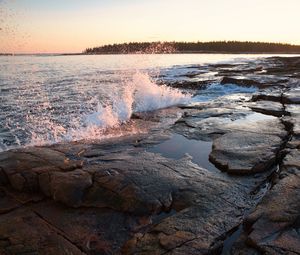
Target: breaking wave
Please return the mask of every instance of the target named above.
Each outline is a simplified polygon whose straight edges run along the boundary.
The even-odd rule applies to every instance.
[[[88,114],[84,114],[80,119],[73,122],[68,129],[60,125],[55,124],[49,120],[48,120],[42,124],[47,126],[47,132],[37,132],[33,130],[31,138],[30,145],[40,145],[65,141],[72,141],[88,139],[101,139],[105,134],[105,137],[122,135],[122,132],[117,128],[131,119],[131,115],[135,112],[143,112],[150,111],[180,104],[185,104],[191,101],[192,95],[185,93],[183,93],[177,89],[170,88],[165,85],[158,85],[153,82],[147,73],[140,72],[136,72],[131,79],[126,79],[122,82],[120,91],[115,93],[109,98],[109,102],[106,104],[101,103],[98,101],[94,111]],[[116,129],[118,134],[107,134],[107,129]],[[133,127],[130,131],[130,133],[135,133],[140,132]]]

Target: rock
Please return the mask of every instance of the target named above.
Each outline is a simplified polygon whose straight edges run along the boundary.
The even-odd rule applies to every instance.
[[[228,125],[239,119],[243,119],[244,118],[251,113],[248,109],[242,108],[229,107],[231,105],[224,106],[217,103],[210,104],[204,104],[199,107],[198,105],[185,108],[185,112],[183,116],[177,121],[173,127],[173,130],[177,133],[181,134],[188,138],[192,139],[209,140],[216,138],[230,131],[230,128],[226,129]]]
[[[260,100],[267,101],[276,102],[281,103],[282,101],[282,92],[280,91],[272,91],[268,93],[266,93],[265,91],[258,94],[255,94],[253,95],[251,100],[254,102],[256,102]]]
[[[272,91],[268,93],[266,93],[266,91],[261,92],[258,94],[253,95],[252,100],[253,101],[257,101],[261,100],[279,102],[285,104],[300,104],[300,89],[297,87],[291,87],[283,91]]]
[[[256,209],[247,219],[247,224],[251,226],[251,230],[248,236],[247,243],[251,246],[257,247],[261,251],[270,254],[298,254],[300,251],[300,235],[299,231],[300,225],[299,217],[300,209],[300,193],[299,189],[300,181],[300,154],[299,150],[295,150],[284,159],[281,175],[282,176],[271,190],[263,199]]]
[[[277,119],[273,117],[269,119],[268,118],[259,120],[260,116],[253,116],[249,115],[248,119],[243,120],[239,120],[223,126],[228,130],[225,134],[214,140],[213,145],[213,149],[209,157],[210,161],[220,168],[232,174],[249,174],[263,171],[269,168],[277,161],[278,153],[287,135],[284,125]]]
[[[276,163],[276,157],[282,142],[281,138],[277,136],[263,134],[237,131],[233,133],[228,133],[213,141],[213,149],[209,156],[210,161],[220,168],[232,174],[247,174],[260,172],[264,171]]]
[[[286,104],[300,104],[300,91],[299,87],[295,88],[291,88],[286,92],[284,92],[283,97],[283,102]]]
[[[212,152],[210,154],[210,161],[220,168],[232,174],[246,174],[264,171],[273,165],[277,160],[277,155],[287,135],[286,128],[277,118],[257,113],[251,113],[247,108],[239,107],[215,108],[216,103],[213,103],[207,107],[185,109],[185,113],[182,118],[177,121],[174,130],[178,133],[192,139],[205,139],[210,138],[214,139]],[[255,104],[255,108],[259,109],[267,105],[271,108],[271,104],[262,101]],[[278,111],[271,109],[269,113],[278,115],[282,109],[282,105],[278,103]],[[246,103],[242,104],[253,107],[252,104]],[[266,112],[269,110],[265,109],[262,111]]]
[[[253,111],[258,112],[264,114],[280,117],[287,114],[287,112],[285,112],[285,110],[282,104],[278,102],[262,101],[258,101],[257,102],[249,105],[249,106]]]
[[[229,77],[224,77],[221,81],[220,83],[223,85],[224,84],[235,84],[241,86],[252,87],[250,86],[259,87],[261,88],[267,86],[265,85],[260,83],[260,82],[252,80],[246,79],[240,79]]]
[[[44,147],[39,147],[35,148],[33,147],[31,148],[27,148],[23,150],[14,150],[5,152],[0,155],[0,168],[7,178],[12,186],[16,189],[20,191],[35,191],[39,190],[38,178],[39,174],[46,172],[61,171],[67,171],[75,169],[77,167],[82,167],[82,162],[69,160],[63,153]]]
[[[248,199],[249,189],[255,185],[253,180],[244,179],[237,182],[214,174],[193,164],[188,157],[180,160],[167,159],[156,154],[145,152],[139,150],[133,151],[129,148],[111,153],[108,148],[108,156],[101,150],[92,165],[85,166],[81,169],[65,171],[48,171],[43,170],[38,179],[41,191],[51,198],[75,209],[57,206],[51,202],[47,203],[39,202],[29,207],[35,212],[36,216],[43,219],[51,229],[59,229],[65,239],[80,250],[89,254],[96,253],[111,253],[120,249],[130,235],[126,230],[120,237],[112,236],[123,227],[136,231],[136,234],[122,250],[127,252],[145,250],[151,254],[160,250],[165,252],[170,248],[179,253],[187,253],[191,248],[195,251],[209,251],[211,245],[218,237],[239,223],[244,211],[253,201]],[[144,220],[145,214],[149,219],[154,213],[166,213],[153,228],[142,238],[140,234],[144,232],[151,220]],[[36,236],[30,236],[34,239],[33,246],[28,239],[22,240],[21,244],[29,249],[43,249],[42,244],[35,244]],[[34,224],[40,224],[36,218],[28,231],[35,229],[41,232],[41,236],[47,235],[44,226],[40,227]],[[15,223],[20,216],[27,213],[23,212],[16,215],[16,219],[10,214],[9,223],[23,227],[22,223]],[[5,230],[0,230],[0,235],[6,232],[8,226],[4,225]],[[125,219],[132,219],[134,223],[126,223]],[[106,231],[108,227],[112,228],[113,224],[115,231]],[[106,234],[93,233],[96,229]],[[119,223],[112,223],[114,219],[119,219]],[[108,213],[104,214],[107,208],[111,208]],[[95,156],[97,151],[91,147]],[[15,235],[14,230],[9,236]],[[215,215],[223,215],[219,218]],[[174,211],[178,213],[168,213]],[[48,243],[44,244],[49,247]],[[238,198],[235,194],[239,194]]]
[[[21,203],[20,203],[14,199],[10,196],[8,196],[4,190],[0,189],[0,215],[4,213],[6,213],[21,206]],[[1,243],[1,240],[0,242]],[[1,245],[0,246],[1,248]]]
[[[64,236],[61,231],[50,226],[46,221],[30,210],[24,209],[18,209],[0,217],[0,240],[2,241],[0,244],[0,250],[2,254],[53,254],[70,254],[79,255],[84,254],[81,250],[68,240]]]
[[[227,105],[227,107],[217,108],[218,102],[214,102],[204,105],[199,108],[198,106],[185,109],[185,113],[175,124],[174,129],[177,133],[181,134],[191,139],[198,139],[203,140],[210,139],[214,139],[212,152],[210,154],[210,161],[218,167],[230,173],[241,174],[246,174],[264,171],[273,165],[277,160],[278,153],[287,136],[286,127],[277,118],[258,113],[253,113],[243,106],[249,106],[263,112],[276,115],[287,114],[280,103],[274,107],[270,102],[260,101],[255,103],[242,102],[240,107],[229,107],[232,105]]]
[[[158,239],[159,237],[159,242],[162,247],[167,250],[171,250],[179,246],[183,243],[187,241],[189,241],[195,239],[196,237],[195,235],[189,232],[181,231],[177,231],[172,235],[167,235],[163,233],[163,232],[159,234]]]
[[[26,180],[25,179],[20,173],[14,173],[16,174],[9,175],[9,179],[11,184],[13,188],[19,191],[22,191],[24,188]]]
[[[244,230],[231,249],[232,254],[299,254],[299,177],[300,121],[298,98],[298,60],[273,58],[260,61],[259,65],[250,62],[239,65],[193,66],[196,72],[187,72],[177,80],[184,87],[201,94],[199,90],[210,79],[202,77],[203,68],[208,76],[226,76],[223,81],[243,86],[256,86],[261,89],[255,97],[250,94],[236,94],[224,96],[208,102],[168,108],[146,113],[135,113],[127,125],[121,127],[126,134],[133,131],[132,126],[138,129],[141,133],[106,140],[87,142],[82,141],[41,147],[26,148],[0,153],[0,254],[186,254],[221,254],[224,243],[242,225]],[[193,143],[202,143],[198,140],[209,140],[208,151],[214,145],[209,157],[217,166],[226,170],[229,174],[214,168],[207,170],[194,163],[192,157],[183,153],[176,160],[150,151],[154,146],[174,138],[174,132],[184,135],[186,140],[194,139]],[[233,177],[231,174],[241,174]]]
[[[216,80],[200,80],[198,81],[187,81],[173,82],[168,84],[168,86],[170,86],[174,88],[185,89],[195,90],[204,89],[210,84],[214,82]]]
[[[51,227],[60,231],[65,237],[67,239],[86,254],[119,254],[122,246],[132,235],[133,230],[140,229],[139,218],[131,215],[115,211],[105,208],[72,208],[60,205],[51,201],[33,205],[31,208],[34,212],[46,221]]]
[[[51,188],[51,184],[50,186],[51,181],[50,172],[44,172],[46,173],[41,173],[38,177],[38,179],[39,187],[41,191],[45,196],[50,197],[51,197],[52,193]]]
[[[232,186],[228,183],[221,186],[218,179],[215,183],[219,187],[214,191],[210,189],[209,196],[203,194],[209,192],[204,188],[201,196],[198,196],[194,203],[194,205],[180,211],[173,215],[162,220],[151,228],[141,236],[139,235],[133,240],[128,241],[132,244],[134,242],[134,246],[124,254],[162,254],[168,252],[175,254],[211,254],[215,248],[213,246],[217,239],[239,223],[240,217],[247,206],[243,197],[247,192],[243,192],[236,186]],[[241,196],[235,200],[234,197],[235,192],[240,192]],[[205,186],[205,178],[203,180]]]
[[[297,57],[283,57],[285,58],[279,57],[273,57],[268,59],[270,62],[270,64],[266,66],[266,72],[267,74],[271,74],[274,76],[282,76],[294,78],[298,78],[300,77],[299,72],[300,65],[299,64],[299,58]]]
[[[9,183],[9,181],[5,173],[1,167],[0,168],[0,185],[5,185]]]
[[[170,210],[171,205],[176,202],[174,201],[180,188],[184,189],[186,182],[180,177],[183,175],[187,178],[193,174],[197,175],[198,167],[187,160],[176,161],[166,159],[156,154],[144,152],[137,155],[128,155],[128,157],[122,157],[110,159],[106,158],[107,163],[103,163],[99,166],[94,174],[94,181],[93,186],[85,196],[85,206],[106,207],[118,210],[132,212],[136,214],[152,213]],[[188,207],[189,199],[180,203]],[[189,167],[189,173],[185,171],[185,167]],[[139,162],[143,162],[142,166]]]
[[[54,172],[50,173],[50,192],[52,197],[55,201],[59,201],[69,206],[76,207],[80,206],[82,203],[83,197],[88,188],[92,187],[92,179],[89,173],[82,170],[75,170],[70,172]]]

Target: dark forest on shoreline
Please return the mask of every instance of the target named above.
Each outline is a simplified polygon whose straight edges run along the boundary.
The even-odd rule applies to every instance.
[[[245,41],[246,42],[234,41],[213,41],[211,42],[135,42],[116,44],[109,44],[97,47],[85,49],[83,53],[86,54],[119,54],[142,53],[146,53],[150,54],[157,53],[288,53],[293,54],[300,53],[300,45],[296,45],[281,43],[253,42]]]

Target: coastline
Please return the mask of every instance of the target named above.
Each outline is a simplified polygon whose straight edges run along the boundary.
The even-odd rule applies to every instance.
[[[101,140],[71,142],[15,149],[0,153],[0,254],[32,253],[55,255],[60,254],[164,254],[168,253],[179,254],[251,254],[267,253],[274,254],[300,253],[300,234],[294,230],[299,228],[300,182],[300,130],[300,83],[300,58],[288,58],[274,57],[265,61],[259,70],[251,64],[242,65],[237,63],[209,65],[209,72],[218,72],[221,87],[234,86],[241,88],[255,88],[255,92],[223,95],[220,99],[201,103],[176,106],[132,115],[128,125],[146,129],[146,132]],[[196,73],[186,73],[184,82],[167,85],[183,89],[188,86],[195,94],[203,85],[192,80]],[[174,149],[181,152],[174,155]],[[201,156],[204,162],[196,159]]]

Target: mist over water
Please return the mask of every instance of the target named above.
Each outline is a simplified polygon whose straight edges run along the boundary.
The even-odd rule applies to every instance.
[[[170,55],[146,55],[84,56],[33,56],[1,57],[0,66],[0,151],[27,145],[40,145],[67,141],[97,139],[124,134],[119,129],[120,125],[127,124],[133,112],[145,112],[180,104],[186,104],[197,101],[205,101],[229,93],[236,93],[240,91],[236,86],[227,87],[216,84],[194,97],[190,94],[164,85],[156,85],[155,80],[161,76],[166,80],[175,78],[180,74],[192,71],[191,65],[195,65],[198,69],[205,63],[227,62],[233,60],[236,56],[228,55]],[[141,132],[135,126],[127,128],[128,133],[134,133]],[[246,58],[238,61],[249,61],[250,56]],[[245,92],[254,92],[250,89],[244,88]]]

